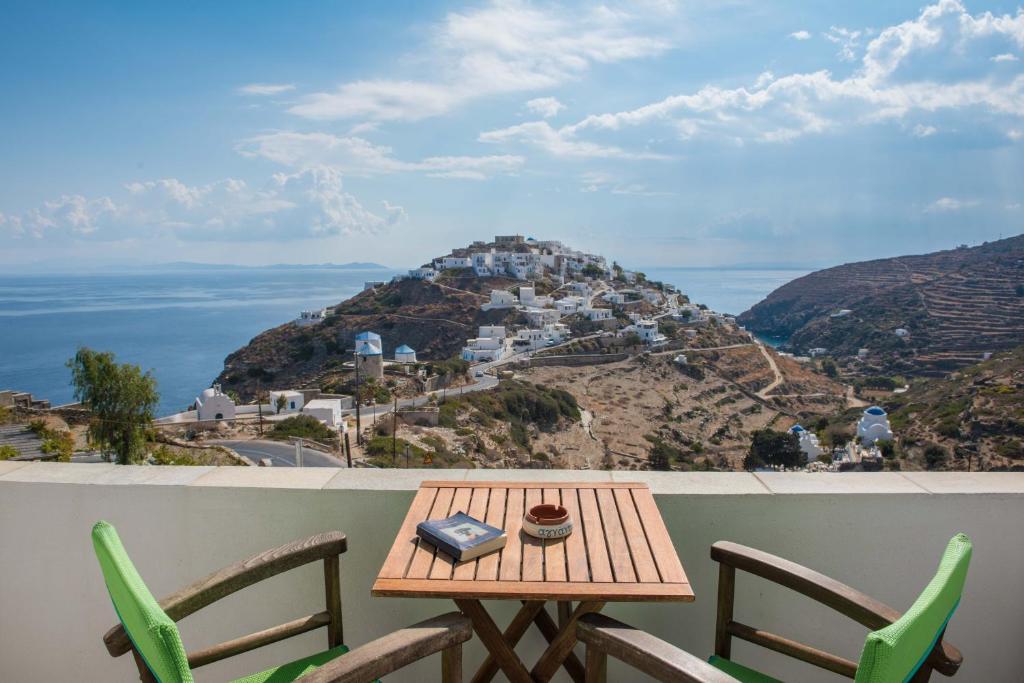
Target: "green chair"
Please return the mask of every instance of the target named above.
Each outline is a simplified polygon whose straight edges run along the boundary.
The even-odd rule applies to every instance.
[[[848,677],[859,683],[900,683],[928,681],[933,670],[952,677],[963,662],[960,652],[942,640],[947,624],[960,601],[972,552],[971,540],[960,533],[950,540],[934,577],[910,608],[902,614],[846,585],[782,558],[727,541],[713,544],[710,557],[719,563],[719,578],[715,654],[706,662],[649,634],[602,615],[586,615],[578,621],[578,639],[587,645],[586,681],[603,681],[609,654],[661,681],[711,683],[780,683],[776,679],[731,660],[731,637],[736,637]],[[868,634],[858,663],[734,620],[733,616],[735,573],[738,568],[803,594],[874,630]]]
[[[444,614],[388,635],[351,651],[343,644],[340,587],[340,555],[348,548],[344,533],[326,532],[261,553],[214,573],[157,603],[126,553],[113,525],[100,521],[92,529],[93,544],[113,606],[121,623],[107,632],[103,639],[110,654],[116,657],[132,652],[142,681],[165,683],[192,683],[195,668],[323,627],[327,629],[328,649],[317,654],[239,679],[236,683],[283,683],[287,681],[365,683],[437,652],[442,652],[442,680],[446,683],[461,682],[461,645],[473,635],[470,621],[459,613]],[[278,574],[319,560],[323,561],[327,610],[191,653],[186,652],[175,622],[228,595]]]

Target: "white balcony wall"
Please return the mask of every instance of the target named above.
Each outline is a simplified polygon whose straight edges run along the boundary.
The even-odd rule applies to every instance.
[[[130,657],[109,658],[100,637],[115,621],[91,547],[89,529],[100,518],[115,524],[146,582],[159,598],[226,564],[293,539],[336,528],[349,534],[349,552],[341,559],[346,642],[353,647],[430,615],[454,609],[448,601],[370,597],[370,587],[420,479],[457,479],[640,480],[649,482],[698,598],[693,604],[610,604],[605,612],[705,657],[712,651],[717,569],[709,558],[710,543],[726,538],[785,556],[846,582],[899,609],[906,608],[926,584],[950,535],[962,530],[974,538],[975,552],[962,605],[949,626],[946,638],[962,650],[966,661],[956,681],[1018,681],[1024,666],[1024,598],[1020,570],[1024,565],[1024,474],[691,474],[506,471],[403,471],[260,468],[204,468],[0,463],[0,681],[137,681]],[[323,609],[323,572],[318,565],[297,570],[236,594],[184,620],[180,626],[187,648],[195,649]],[[866,630],[807,599],[742,573],[738,579],[736,618],[857,660]],[[225,680],[322,649],[327,635],[319,631],[199,670],[198,680]],[[737,640],[733,656],[788,681],[843,680]],[[423,682],[438,679],[437,657],[387,680]],[[541,651],[541,637],[532,630],[518,649],[531,663]],[[475,639],[466,652],[467,679],[484,655]],[[501,626],[511,618],[515,605],[488,602]],[[610,680],[634,681],[642,678],[613,665]]]

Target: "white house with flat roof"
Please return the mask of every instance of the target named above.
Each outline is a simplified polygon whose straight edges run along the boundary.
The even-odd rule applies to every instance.
[[[545,324],[557,322],[561,316],[556,309],[546,308],[529,307],[522,312],[531,327],[540,327]]]
[[[305,397],[301,392],[293,390],[270,391],[270,404],[277,413],[297,412],[302,410],[305,401]],[[278,409],[279,400],[283,398],[282,408]]]
[[[431,266],[419,267],[421,268],[412,269],[408,271],[408,276],[413,279],[431,281],[437,276],[437,271]]]
[[[613,311],[609,308],[597,308],[587,307],[580,309],[579,312],[590,320],[596,322],[610,320],[613,318]]]
[[[578,296],[568,296],[560,299],[555,302],[555,308],[561,316],[565,316],[575,314],[584,302],[583,298]]]
[[[504,326],[479,326],[478,337],[467,340],[467,343],[462,352],[462,359],[471,362],[487,362],[499,360],[505,356],[507,352],[506,330]]]
[[[236,409],[234,401],[227,395],[222,392],[220,384],[216,384],[204,390],[195,400],[198,421],[209,421],[230,420],[236,418]]]
[[[482,307],[486,310],[512,308],[519,304],[519,300],[510,292],[506,290],[492,290],[490,294],[490,301]]]
[[[633,332],[636,332],[643,342],[651,346],[658,346],[667,343],[667,337],[659,331],[658,321],[651,319],[641,319],[631,326]]]
[[[295,324],[301,327],[315,325],[321,323],[328,316],[328,309],[324,308],[323,309],[311,310],[303,310],[295,320]]]
[[[318,398],[310,401],[304,405],[301,412],[310,415],[324,423],[328,428],[337,429],[344,433],[346,427],[342,414],[342,399]]]

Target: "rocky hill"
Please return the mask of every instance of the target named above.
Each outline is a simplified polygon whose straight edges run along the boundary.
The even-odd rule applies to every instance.
[[[504,324],[507,316],[516,314],[507,310],[482,311],[479,306],[486,301],[491,288],[506,288],[520,283],[504,278],[461,277],[455,272],[447,272],[437,283],[408,279],[367,290],[337,305],[333,314],[317,325],[302,327],[288,323],[264,332],[227,357],[224,369],[217,379],[226,391],[233,391],[246,401],[253,398],[258,381],[264,387],[301,387],[311,384],[326,371],[352,359],[355,334],[365,330],[375,331],[382,336],[385,356],[390,357],[397,346],[407,344],[416,350],[418,358],[425,361],[446,359],[459,352],[468,337],[475,336],[477,325]]]
[[[1024,346],[996,356],[988,361],[963,368],[942,379],[932,379],[915,382],[908,392],[885,402],[890,411],[890,421],[899,438],[898,455],[924,468],[964,470],[1007,470],[1024,471]]]
[[[835,356],[855,356],[861,348],[869,349],[869,363],[884,372],[939,375],[982,359],[984,354],[1017,347],[1024,338],[1024,235],[973,247],[848,264],[812,273],[782,286],[738,318],[740,323],[759,334],[786,339],[788,347],[800,353],[819,346]],[[906,336],[898,336],[897,329],[906,330]]]

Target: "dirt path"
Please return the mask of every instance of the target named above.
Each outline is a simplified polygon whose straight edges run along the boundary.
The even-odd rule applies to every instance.
[[[774,359],[762,343],[758,343],[757,346],[774,373],[774,379],[768,386],[756,393],[760,398],[765,399],[769,398],[770,393],[782,383],[784,379]]]

